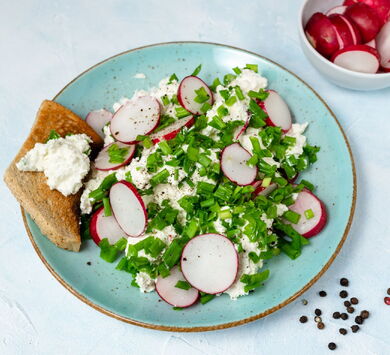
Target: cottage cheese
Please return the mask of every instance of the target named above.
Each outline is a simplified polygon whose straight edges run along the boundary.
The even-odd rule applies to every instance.
[[[90,149],[90,144],[92,141],[86,134],[78,134],[56,139],[50,139],[46,144],[36,143],[34,147],[16,164],[17,168],[22,171],[28,171],[43,172],[47,178],[47,183],[51,190],[57,190],[66,196],[76,193],[82,186],[82,181],[89,171],[90,167],[90,161],[88,156]]]
[[[306,144],[306,138],[303,134],[306,129],[308,125],[308,123],[301,124],[295,123],[294,123],[290,129],[285,135],[291,137],[295,138],[296,140],[295,144],[287,149],[286,154],[287,155],[294,155],[297,159],[303,152],[303,148]]]
[[[140,290],[142,293],[146,293],[151,292],[155,290],[155,280],[150,277],[146,272],[140,272],[136,274],[135,280],[136,282],[140,288]]]

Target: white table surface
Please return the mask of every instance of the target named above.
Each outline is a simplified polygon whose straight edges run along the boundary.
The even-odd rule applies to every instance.
[[[327,272],[304,296],[310,303],[304,307],[299,300],[266,318],[241,327],[208,333],[171,333],[148,330],[123,323],[99,313],[75,298],[52,277],[35,253],[24,229],[18,205],[4,184],[0,185],[0,354],[177,354],[327,354],[327,343],[334,340],[338,345],[337,354],[390,354],[390,307],[384,305],[383,299],[390,284],[389,210],[390,192],[390,89],[374,92],[355,92],[339,88],[329,83],[317,73],[304,57],[300,49],[297,32],[297,14],[302,0],[245,1],[219,0],[134,1],[130,0],[66,0],[30,0],[8,1],[0,1],[0,131],[4,133],[0,145],[0,171],[4,170],[27,135],[40,102],[44,99],[51,98],[68,82],[85,69],[107,57],[128,49],[152,43],[177,40],[193,40],[219,42],[248,49],[273,59],[298,74],[318,91],[336,113],[349,138],[355,158],[358,178],[358,199],[354,222],[348,238],[340,254]],[[343,324],[350,326],[350,322],[335,321],[329,315],[340,305],[338,279],[344,275],[351,280],[349,291],[361,300],[360,306],[372,312],[359,333],[340,336],[337,329]],[[314,307],[323,308],[326,328],[321,331],[316,329],[313,322],[303,325],[298,322],[300,315],[307,314],[311,320]],[[328,298],[318,298],[317,292],[322,289],[328,290]],[[338,183],[330,177],[328,183]]]

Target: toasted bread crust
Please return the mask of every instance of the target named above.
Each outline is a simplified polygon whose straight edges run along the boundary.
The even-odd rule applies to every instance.
[[[100,136],[84,121],[70,110],[55,102],[46,100],[41,105],[34,124],[28,137],[5,173],[4,180],[16,198],[25,210],[29,213],[44,235],[60,248],[75,251],[79,251],[81,243],[79,221],[79,207],[81,191],[74,195],[65,196],[56,190],[51,190],[46,182],[46,178],[42,172],[25,172],[17,170],[16,163],[37,143],[44,143],[53,129],[62,136],[68,133],[79,134],[84,133],[93,139],[92,150],[95,151],[101,147],[103,142]]]

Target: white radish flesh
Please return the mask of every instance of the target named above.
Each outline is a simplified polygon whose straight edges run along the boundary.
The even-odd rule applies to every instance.
[[[250,120],[251,116],[249,112],[247,114],[247,118],[245,124],[242,126],[237,127],[237,128],[234,133],[234,136],[235,140],[238,140],[240,136],[244,133],[249,125]]]
[[[377,48],[381,58],[381,65],[382,67],[390,69],[390,21],[383,26],[378,35],[376,38]]]
[[[333,63],[347,69],[354,71],[373,74],[377,72],[379,68],[379,56],[376,50],[370,46],[364,45],[357,45],[355,46],[350,46],[341,50],[336,52],[331,59]]]
[[[147,221],[147,214],[144,202],[134,186],[125,180],[121,180],[113,185],[110,190],[109,195],[112,211],[119,225],[128,236],[137,237],[143,233],[146,227]]]
[[[104,171],[115,170],[123,166],[128,164],[131,160],[134,154],[135,150],[135,145],[127,145],[123,143],[119,142],[115,142],[108,145],[101,150],[96,158],[94,162],[95,168],[98,170]],[[120,149],[126,149],[127,151],[123,158],[123,162],[119,163],[114,163],[110,162],[109,150],[114,144]]]
[[[109,216],[104,216],[104,208],[102,207],[96,211],[92,217],[90,223],[90,233],[93,240],[98,246],[102,239],[107,238],[111,245],[115,243],[122,238],[127,238],[126,234],[120,227],[113,215]]]
[[[169,140],[174,139],[179,132],[180,132],[183,127],[191,127],[195,122],[195,120],[193,116],[189,116],[184,118],[183,118],[176,121],[167,127],[163,129],[162,130],[151,134],[150,137],[152,140],[154,144],[156,144],[164,140]]]
[[[85,119],[87,124],[93,128],[95,132],[101,136],[103,139],[104,137],[103,129],[106,124],[110,122],[113,116],[113,115],[110,111],[103,109],[99,110],[96,110],[89,112]]]
[[[301,216],[297,224],[294,224],[288,221],[284,221],[289,224],[299,233],[304,237],[309,238],[313,236],[318,234],[324,227],[326,223],[327,219],[327,215],[325,206],[321,200],[316,197],[313,193],[306,189],[305,189],[298,193],[298,196],[293,205],[289,206],[289,209],[295,212],[300,214]],[[304,212],[309,210],[313,211],[314,217],[307,219]]]
[[[225,291],[232,285],[236,277],[238,269],[238,256],[235,248],[232,242],[224,236],[217,234],[204,234],[192,238],[186,245],[183,250],[181,258],[181,269],[183,274],[186,279],[192,286],[200,291],[211,294],[217,294]]]
[[[243,186],[253,183],[256,178],[257,174],[257,166],[248,166],[247,162],[251,157],[252,155],[238,143],[234,143],[224,148],[221,154],[221,168],[225,176],[231,181],[238,185]]]
[[[268,125],[273,126],[281,127],[283,131],[287,131],[291,128],[292,122],[291,114],[287,104],[277,92],[273,90],[268,90],[269,96],[263,101],[259,101],[259,106],[266,112],[268,116],[266,122]]]
[[[179,102],[185,109],[193,114],[198,115],[202,113],[201,108],[204,104],[206,102],[211,105],[213,102],[213,96],[212,92],[206,84],[199,78],[195,76],[186,76],[181,82],[178,89],[177,97]],[[202,88],[204,88],[209,97],[207,101],[201,103],[196,102],[195,99],[198,94],[194,91]]]
[[[366,43],[365,45],[369,46],[375,49],[377,49],[376,40],[375,39],[371,40],[372,41]]]
[[[160,118],[160,104],[156,99],[150,96],[143,96],[127,102],[116,111],[112,119],[110,126],[112,136],[117,140],[123,143],[131,144],[136,142],[137,135],[147,135],[153,131],[158,125]]]
[[[346,10],[347,6],[341,5],[339,6],[337,6],[332,8],[326,12],[327,17],[328,16],[334,14],[344,14],[345,10]]]
[[[199,291],[196,289],[191,287],[190,289],[186,290],[175,287],[178,281],[185,281],[184,277],[178,266],[176,266],[170,270],[170,275],[164,278],[159,276],[156,282],[156,290],[159,295],[164,301],[173,306],[176,307],[186,308],[194,304],[198,300],[199,296]]]

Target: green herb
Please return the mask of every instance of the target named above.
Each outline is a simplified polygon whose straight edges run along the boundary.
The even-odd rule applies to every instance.
[[[201,106],[200,111],[203,113],[205,113],[212,108],[212,105],[210,103],[206,102]],[[207,123],[207,119],[206,117],[206,121]],[[199,118],[198,119],[199,121]]]
[[[198,221],[194,219],[193,219],[186,225],[183,231],[183,234],[189,238],[193,238],[195,236],[198,229]]]
[[[213,184],[201,181],[197,183],[197,192],[198,194],[211,193],[214,191],[215,185]]]
[[[244,291],[247,292],[251,291],[260,286],[263,282],[267,280],[269,276],[269,271],[268,269],[256,274],[248,275],[250,274],[244,274],[240,279],[240,281],[244,283],[246,286],[244,287]]]
[[[200,73],[202,66],[202,64],[201,64],[197,66],[191,75],[192,76],[196,76]]]
[[[236,75],[230,74],[226,74],[224,77],[223,81],[225,86],[228,86],[236,77]]]
[[[241,70],[239,67],[236,67],[232,69],[237,75],[241,74],[242,71]]]
[[[164,155],[168,155],[172,153],[172,150],[167,141],[164,140],[159,143],[159,147],[162,151]]]
[[[99,246],[101,250],[100,253],[100,257],[104,260],[111,263],[115,261],[117,258],[120,252],[124,250],[128,241],[124,238],[122,238],[113,245],[110,245],[110,244],[107,238],[105,238],[100,241]]]
[[[187,155],[188,159],[195,162],[198,161],[199,155],[199,148],[193,147],[194,146],[189,146],[187,149]]]
[[[214,116],[210,122],[207,124],[210,126],[219,130],[220,130],[224,129],[226,125],[220,117],[216,116]]]
[[[244,100],[245,98],[245,97],[240,87],[239,86],[235,86],[235,92],[239,100]]]
[[[177,306],[171,308],[176,311],[180,311],[184,309],[181,307],[175,307]]]
[[[153,132],[154,133],[158,132],[165,128],[169,126],[177,120],[175,118],[168,115],[162,115],[158,126]]]
[[[256,64],[246,64],[245,69],[248,69],[253,71],[257,73],[258,73],[258,65]]]
[[[221,210],[218,214],[220,219],[225,220],[223,219],[228,219],[232,218],[232,215],[230,210],[228,209],[226,210]]]
[[[230,91],[226,89],[222,89],[224,90],[220,90],[219,93],[221,96],[225,101],[229,99],[230,95]]]
[[[201,293],[200,302],[203,305],[207,303],[213,299],[214,297],[215,299],[215,295],[211,294]]]
[[[261,89],[257,92],[251,90],[248,92],[248,96],[251,98],[255,98],[264,101],[269,95],[270,94],[262,89]]]
[[[235,103],[236,103],[237,99],[237,97],[236,96],[231,96],[227,101],[226,99],[225,104],[230,107],[231,106]]]
[[[256,165],[258,161],[258,157],[257,155],[254,155],[247,161],[247,165],[250,166],[254,166]]]
[[[188,116],[192,114],[185,109],[186,108],[180,107],[176,107],[175,109],[176,113],[176,117],[180,119],[181,118],[187,117]]]
[[[104,211],[104,216],[107,217],[111,216],[112,214],[109,198],[108,197],[104,197],[103,199]]]
[[[172,104],[179,105],[179,102],[176,94],[174,94],[173,96],[172,94],[171,102]]]
[[[162,101],[164,106],[168,106],[170,104],[170,100],[167,95],[163,95],[161,98],[161,102]]]
[[[200,104],[202,104],[209,100],[210,99],[210,95],[207,92],[203,86],[196,90],[195,89],[196,96],[194,99],[194,101]]]
[[[153,143],[150,137],[151,136],[145,135],[138,135],[136,138],[137,141],[142,142],[142,145],[147,149],[151,148],[153,145]]]
[[[283,217],[287,219],[290,222],[294,224],[297,224],[299,221],[301,216],[300,214],[290,210],[287,210],[283,215]]]
[[[179,280],[176,284],[175,287],[183,290],[189,290],[191,287],[191,285],[186,281]]]
[[[300,182],[300,184],[304,185],[305,187],[311,191],[315,190],[314,189],[314,185],[308,181],[303,179]]]
[[[214,92],[216,92],[216,88],[221,85],[222,85],[219,79],[220,78],[215,78],[211,86],[210,85],[210,89]]]
[[[227,108],[225,106],[221,105],[217,108],[217,113],[219,117],[223,117],[229,114],[229,112]]]
[[[180,258],[184,245],[181,239],[174,239],[163,254],[162,258],[168,268],[171,269],[180,259]]]
[[[169,176],[169,171],[166,169],[164,169],[158,173],[151,178],[150,181],[151,185],[154,187],[158,185],[158,184],[165,183],[167,180]]]
[[[314,217],[315,216],[313,211],[311,210],[313,209],[309,209],[305,210],[304,214],[307,219],[310,219]]]
[[[175,73],[173,73],[170,77],[168,83],[169,84],[170,84],[174,81],[179,81],[179,80]]]
[[[48,137],[46,141],[47,143],[50,140],[61,138],[61,137],[55,130],[51,130]]]
[[[109,156],[109,163],[119,164],[124,162],[125,160],[125,158],[129,151],[129,148],[125,147],[121,148],[115,143],[110,145],[107,151]]]

